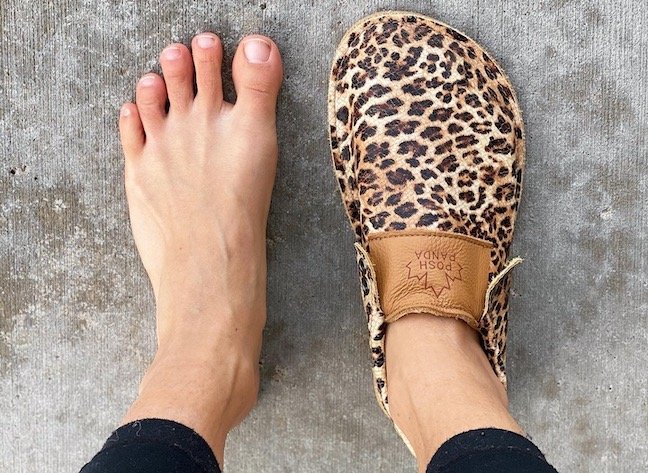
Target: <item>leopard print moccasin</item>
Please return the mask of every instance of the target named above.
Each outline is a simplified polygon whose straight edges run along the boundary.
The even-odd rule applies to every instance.
[[[508,258],[521,191],[525,152],[523,122],[516,95],[505,73],[475,41],[434,19],[408,12],[382,12],[362,19],[347,32],[338,47],[331,73],[329,91],[329,117],[332,158],[343,201],[356,238],[357,261],[361,277],[362,293],[369,328],[375,391],[378,402],[389,417],[384,346],[386,325],[409,313],[420,313],[462,319],[481,334],[483,348],[497,376],[506,385],[505,365],[508,298],[510,283],[509,271],[522,260]]]

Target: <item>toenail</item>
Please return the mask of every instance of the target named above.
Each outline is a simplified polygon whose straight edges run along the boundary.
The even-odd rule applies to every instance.
[[[197,42],[198,46],[204,49],[212,48],[215,44],[215,39],[213,36],[209,35],[199,35],[197,38]]]
[[[180,48],[174,47],[169,47],[164,50],[164,57],[169,60],[175,60],[181,57],[181,52]]]
[[[269,44],[263,40],[257,39],[250,39],[245,42],[244,48],[244,52],[248,62],[255,64],[258,63],[262,63],[266,62],[269,58],[271,49]]]
[[[153,75],[144,75],[140,80],[140,85],[147,87],[147,86],[151,86],[155,83],[156,77]]]

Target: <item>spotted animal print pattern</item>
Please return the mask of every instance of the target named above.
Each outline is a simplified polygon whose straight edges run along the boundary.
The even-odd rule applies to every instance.
[[[505,73],[478,44],[459,32],[430,18],[411,13],[384,12],[362,19],[346,33],[337,50],[330,77],[329,102],[330,141],[336,178],[355,236],[364,303],[369,330],[376,397],[389,416],[384,346],[385,324],[367,245],[368,236],[376,233],[426,229],[469,235],[492,243],[488,296],[479,328],[484,349],[497,376],[506,385],[505,365],[508,300],[510,280],[508,259],[521,191],[525,152],[523,123],[516,95]]]

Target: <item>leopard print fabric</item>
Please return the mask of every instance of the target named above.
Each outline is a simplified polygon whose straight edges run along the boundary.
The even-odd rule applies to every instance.
[[[483,347],[499,379],[506,385],[505,362],[509,283],[508,270],[519,261],[507,262],[521,191],[525,152],[523,123],[515,92],[503,71],[478,44],[455,30],[430,18],[410,13],[384,12],[363,19],[350,29],[340,43],[332,68],[329,92],[329,116],[331,148],[336,177],[355,236],[365,309],[368,317],[375,389],[380,404],[388,415],[384,345],[385,325],[367,246],[369,234],[416,229],[451,232],[472,236],[492,243],[488,293],[480,327]]]

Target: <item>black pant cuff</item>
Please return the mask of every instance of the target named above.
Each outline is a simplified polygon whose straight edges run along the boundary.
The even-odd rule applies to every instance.
[[[427,468],[427,473],[451,473],[455,472],[470,473],[494,472],[503,473],[514,473],[518,472],[535,473],[556,473],[555,469],[551,467],[538,447],[525,437],[510,431],[499,429],[478,429],[459,434],[445,442],[434,455]]]
[[[217,461],[210,447],[200,435],[191,429],[179,423],[164,419],[142,419],[122,426],[115,430],[105,443],[100,452],[83,468],[82,473],[123,471],[123,467],[134,468],[137,472],[160,471],[182,471],[189,465],[193,471],[198,471],[206,473],[221,473]],[[161,463],[156,467],[157,461]]]

